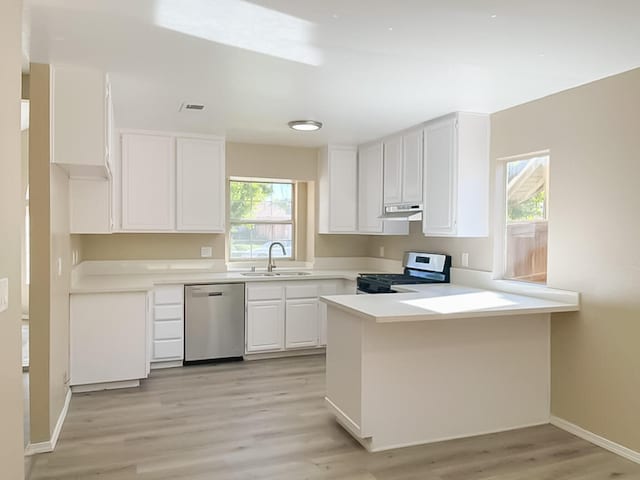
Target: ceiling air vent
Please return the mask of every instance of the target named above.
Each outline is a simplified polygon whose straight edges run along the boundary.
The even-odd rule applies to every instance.
[[[205,106],[202,104],[193,103],[189,103],[185,102],[186,103],[182,103],[179,109],[179,111],[200,111],[204,110]]]

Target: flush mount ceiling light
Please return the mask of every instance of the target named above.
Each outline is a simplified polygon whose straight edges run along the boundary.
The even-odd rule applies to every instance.
[[[288,124],[289,127],[295,130],[302,131],[315,131],[320,129],[323,125],[322,123],[317,121],[311,120],[297,120],[293,121],[290,121]]]

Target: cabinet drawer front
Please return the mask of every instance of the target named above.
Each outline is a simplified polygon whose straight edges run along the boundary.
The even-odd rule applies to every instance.
[[[155,289],[154,294],[154,305],[175,304],[183,304],[183,292],[184,290],[182,286],[178,287],[164,287]]]
[[[177,339],[175,340],[155,340],[153,345],[154,359],[165,359],[172,358],[183,359],[183,343],[182,339]]]
[[[286,299],[299,298],[314,298],[318,297],[319,293],[318,284],[301,284],[299,285],[288,285],[286,288]]]
[[[280,285],[247,285],[247,301],[266,300],[278,300],[282,299],[283,295],[283,287]]]
[[[154,316],[155,320],[181,320],[183,317],[183,305],[163,305],[161,306],[154,306]]]
[[[179,339],[183,339],[183,322],[180,320],[173,320],[169,321],[164,321],[154,322],[154,340]]]

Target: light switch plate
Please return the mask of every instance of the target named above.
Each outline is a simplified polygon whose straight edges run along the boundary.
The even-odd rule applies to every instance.
[[[201,247],[201,257],[204,258],[208,258],[212,257],[212,247]]]
[[[467,252],[461,254],[461,266],[464,267],[468,267],[469,265],[469,253],[465,253]]]
[[[9,282],[8,278],[2,278],[0,281],[0,313],[8,309],[9,297]]]

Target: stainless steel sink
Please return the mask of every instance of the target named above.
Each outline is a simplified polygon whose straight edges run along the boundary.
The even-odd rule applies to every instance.
[[[311,275],[311,272],[290,271],[290,272],[285,271],[283,272],[244,272],[240,274],[248,277],[260,277],[281,276],[302,276]]]

